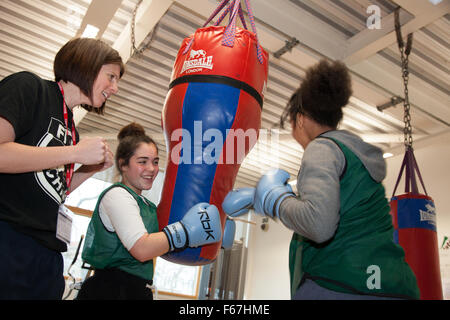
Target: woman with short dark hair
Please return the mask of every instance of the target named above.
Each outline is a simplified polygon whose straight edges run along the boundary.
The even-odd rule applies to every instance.
[[[66,195],[95,173],[113,166],[113,157],[105,140],[101,138],[87,138],[80,141],[73,119],[73,107],[80,105],[91,111],[102,113],[106,100],[118,91],[118,83],[124,71],[124,65],[118,52],[98,39],[78,38],[67,42],[57,54],[54,61],[55,81],[45,80],[30,72],[19,72],[5,77],[0,83],[0,282],[0,299],[60,299],[64,291],[63,264],[61,253],[67,250],[68,234],[63,232],[64,210],[62,206]],[[74,163],[83,165],[74,173]]]
[[[74,83],[84,95],[92,100],[94,91],[93,85],[102,67],[109,64],[118,66],[120,70],[117,75],[120,80],[125,70],[120,56],[117,51],[105,43],[96,39],[86,38],[78,38],[68,42],[60,49],[55,58],[54,63],[54,73],[56,82],[62,81]],[[93,111],[99,114],[103,114],[105,106],[105,101],[100,107],[94,106],[88,102],[80,105],[88,111]]]

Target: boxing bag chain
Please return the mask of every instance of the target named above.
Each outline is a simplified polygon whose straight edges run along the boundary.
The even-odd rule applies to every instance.
[[[398,46],[400,51],[403,83],[405,96],[404,101],[404,134],[405,154],[390,203],[394,229],[394,241],[405,250],[405,261],[409,264],[415,275],[420,292],[420,299],[427,300],[442,300],[443,298],[439,259],[436,223],[436,209],[432,198],[428,195],[413,152],[412,143],[412,134],[409,98],[408,93],[408,57],[412,48],[412,34],[408,34],[406,49],[402,39],[399,20],[399,8],[395,12],[395,23]],[[403,173],[405,170],[405,194],[394,196]],[[416,173],[419,178],[425,194],[419,193],[416,181]]]

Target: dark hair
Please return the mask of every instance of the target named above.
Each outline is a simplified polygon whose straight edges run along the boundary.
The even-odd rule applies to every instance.
[[[122,77],[125,68],[122,59],[117,51],[101,40],[89,38],[76,38],[67,42],[58,52],[55,57],[53,68],[56,82],[62,80],[66,82],[69,81],[78,86],[84,94],[92,99],[92,90],[94,82],[102,66],[106,64],[116,64],[120,66],[120,77]],[[104,114],[105,102],[99,109],[86,104],[80,105],[88,111],[93,111],[99,114]]]
[[[296,124],[296,117],[298,113],[306,115],[321,125],[325,125],[331,127],[336,128],[343,116],[342,108],[347,104],[352,93],[351,82],[351,78],[348,70],[344,63],[337,61],[331,63],[326,60],[321,60],[319,63],[309,68],[306,72],[305,78],[298,89],[294,93],[291,97],[280,119],[280,125],[283,129],[285,120],[295,121]]]
[[[118,145],[115,157],[116,165],[117,169],[121,174],[121,165],[128,165],[130,159],[134,154],[134,153],[141,143],[149,143],[153,144],[158,152],[160,152],[157,145],[152,138],[146,135],[145,130],[140,124],[134,122],[129,124],[122,128],[118,134],[119,145]],[[123,160],[123,163],[119,164],[119,160]]]

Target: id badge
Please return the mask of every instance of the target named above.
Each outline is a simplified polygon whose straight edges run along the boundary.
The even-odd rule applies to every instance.
[[[67,244],[70,244],[71,240],[71,236],[72,224],[73,219],[67,211],[67,208],[62,204],[59,206],[58,215],[56,233],[56,237]]]

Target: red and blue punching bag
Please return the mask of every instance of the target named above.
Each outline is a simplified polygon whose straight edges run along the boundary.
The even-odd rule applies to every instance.
[[[434,202],[427,194],[412,148],[408,147],[406,151],[400,171],[393,193],[390,203],[394,229],[394,241],[404,249],[405,255],[405,261],[409,264],[415,275],[420,292],[420,299],[425,300],[442,300],[443,296],[440,269],[436,222],[436,214]],[[402,175],[405,170],[405,194],[394,196]],[[415,175],[416,171],[426,195],[418,193]]]
[[[222,228],[224,228],[226,216],[221,207],[224,197],[233,187],[240,165],[247,154],[256,142],[260,129],[263,95],[267,80],[268,62],[268,55],[258,44],[256,33],[236,27],[236,17],[240,16],[245,26],[239,1],[224,0],[203,27],[182,42],[174,65],[171,81],[162,114],[162,124],[167,146],[167,162],[161,200],[157,210],[160,230],[169,224],[179,221],[192,206],[200,202],[207,202],[215,205],[220,211]],[[184,251],[169,253],[162,257],[168,261],[188,265],[204,265],[214,261],[220,249],[221,241],[196,248],[188,248]],[[209,22],[229,2],[228,7],[215,26],[205,27]],[[227,27],[217,26],[229,11],[230,21]],[[247,4],[250,20],[254,26],[251,10]],[[253,133],[254,139],[248,139]]]

